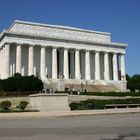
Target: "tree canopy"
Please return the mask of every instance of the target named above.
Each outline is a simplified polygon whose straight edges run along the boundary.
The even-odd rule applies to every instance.
[[[131,90],[132,91],[139,90],[140,92],[140,75],[136,74],[131,77],[127,77],[127,83],[128,81],[127,85],[127,88]]]
[[[0,90],[3,91],[39,91],[43,89],[43,82],[39,79],[36,77],[32,75],[33,76],[22,76],[18,73],[15,74],[15,75],[6,79],[2,80],[0,80]]]

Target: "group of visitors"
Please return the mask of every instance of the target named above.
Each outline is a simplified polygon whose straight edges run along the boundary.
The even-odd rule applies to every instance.
[[[47,88],[49,89],[44,89],[40,92],[42,93],[51,94],[55,92],[56,91],[52,88]]]
[[[63,73],[61,73],[58,75],[58,79],[64,79],[65,78]]]

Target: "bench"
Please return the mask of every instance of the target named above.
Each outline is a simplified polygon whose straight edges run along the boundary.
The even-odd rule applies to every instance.
[[[105,104],[105,109],[114,108],[137,108],[135,107],[139,108],[140,106],[140,104],[107,104],[106,106]]]

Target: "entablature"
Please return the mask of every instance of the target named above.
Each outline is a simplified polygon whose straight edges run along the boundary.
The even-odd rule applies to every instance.
[[[51,46],[59,48],[61,47],[63,48],[74,49],[76,48],[80,50],[98,51],[113,52],[121,53],[125,53],[125,47],[119,46],[115,46],[115,44],[111,45],[113,44],[104,44],[94,43],[90,44],[79,42],[76,43],[72,41],[62,41],[54,40],[44,39],[44,40],[33,38],[21,38],[18,36],[5,36],[1,42],[0,41],[0,46],[1,46],[6,43],[10,43],[25,44],[29,44],[34,46],[38,45],[36,46]]]

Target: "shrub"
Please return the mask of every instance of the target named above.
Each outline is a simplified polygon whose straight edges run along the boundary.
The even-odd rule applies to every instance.
[[[26,101],[20,101],[18,108],[23,111],[24,111],[28,104],[28,102]]]
[[[73,110],[80,110],[95,109],[102,109],[106,106],[104,105],[111,104],[139,104],[140,102],[140,98],[135,98],[131,99],[117,99],[105,100],[91,99],[83,101],[81,101],[78,103],[74,102],[69,105],[72,111]]]
[[[0,91],[41,91],[43,88],[43,82],[39,79],[36,77],[32,75],[33,76],[22,76],[18,73],[17,73],[12,77],[10,77],[6,79],[2,80],[0,80]]]
[[[87,92],[87,95],[96,96],[114,96],[119,97],[132,96],[140,96],[140,92]]]
[[[70,104],[71,111],[72,110],[78,110],[79,108],[79,103],[74,102]]]
[[[2,103],[1,101],[0,108],[3,110],[1,111],[7,112],[5,111],[10,111],[10,109],[11,105],[12,105],[10,101],[3,101]]]

